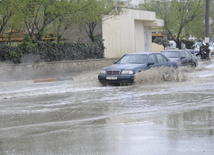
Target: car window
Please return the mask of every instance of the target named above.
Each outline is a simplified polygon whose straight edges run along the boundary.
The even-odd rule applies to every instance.
[[[129,57],[125,55],[126,56],[124,56],[117,62],[121,64],[130,62],[129,58],[130,59]]]
[[[155,55],[157,56],[158,63],[165,63],[169,61],[165,58],[165,57],[160,54]]]
[[[161,53],[165,55],[166,57],[171,58],[179,58],[180,56],[180,55],[179,51],[162,51]]]
[[[140,64],[144,64],[147,56],[146,54],[129,54],[124,56],[116,63],[122,64],[133,63]]]
[[[181,53],[180,57],[186,57],[186,56],[184,52],[185,51],[181,51]]]
[[[156,64],[157,63],[156,58],[154,54],[150,55],[149,54],[148,62],[154,62]]]
[[[189,58],[191,57],[191,54],[187,51],[185,51],[186,57]]]
[[[135,63],[144,64],[146,59],[146,55],[136,55],[133,57],[133,61],[131,62]]]

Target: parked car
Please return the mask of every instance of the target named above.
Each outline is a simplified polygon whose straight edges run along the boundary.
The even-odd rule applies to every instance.
[[[209,45],[210,53],[211,51],[211,56],[213,56],[214,54],[214,43],[212,43]]]
[[[205,45],[205,42],[204,44],[200,42],[195,43],[192,47],[193,47],[194,54],[200,55],[199,51],[200,53],[200,47],[203,45]],[[210,42],[209,44],[209,48],[212,56],[213,54],[214,56],[214,43]],[[198,57],[201,58],[201,56]]]
[[[176,63],[171,61],[165,56],[162,54],[158,52],[157,53],[153,52],[142,52],[140,53],[132,53],[126,54],[123,56],[116,62],[113,65],[102,68],[98,76],[98,80],[104,85],[109,84],[121,84],[119,85],[128,84],[133,84],[135,76],[135,73],[150,69],[152,67],[157,67],[164,66],[173,67],[177,68],[178,67]]]
[[[194,50],[194,55],[198,53],[199,53],[200,49],[200,48],[202,45],[202,43],[201,42],[197,42],[192,46],[193,52]]]
[[[194,49],[186,49],[185,47],[185,50],[189,52],[193,55],[195,55],[195,53]]]
[[[197,67],[198,64],[197,57],[192,55],[189,51],[185,50],[164,50],[160,52],[163,54],[172,61],[176,62],[178,66],[188,66]]]

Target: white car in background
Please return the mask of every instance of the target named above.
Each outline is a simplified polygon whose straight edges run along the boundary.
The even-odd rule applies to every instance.
[[[214,43],[210,43],[209,48],[212,56],[213,54],[214,56]]]
[[[202,44],[201,42],[197,42],[193,45],[194,49],[193,49],[195,54],[197,54],[200,50],[200,46],[201,48]],[[210,43],[209,46],[209,50],[210,48],[211,55],[214,55],[214,43]]]

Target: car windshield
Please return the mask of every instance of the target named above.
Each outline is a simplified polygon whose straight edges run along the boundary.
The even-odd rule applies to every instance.
[[[147,55],[145,54],[128,54],[124,56],[116,63],[121,64],[128,64],[132,63],[137,64],[144,64],[146,60]]]
[[[178,51],[163,51],[162,54],[163,54],[169,58],[179,58],[180,54]]]

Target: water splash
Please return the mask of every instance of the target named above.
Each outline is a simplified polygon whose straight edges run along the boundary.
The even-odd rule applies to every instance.
[[[166,81],[185,81],[189,78],[188,77],[185,73],[185,71],[191,71],[186,68],[180,68],[176,69],[167,67],[159,67],[157,68],[152,68],[148,70],[140,72],[138,72],[135,76],[135,83],[142,83],[147,84],[160,83]]]

